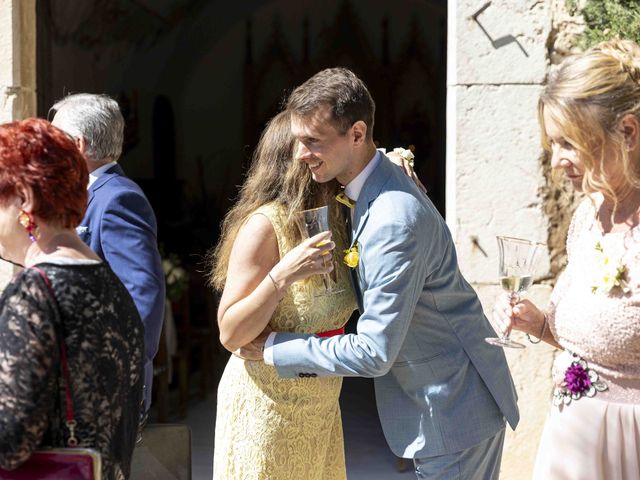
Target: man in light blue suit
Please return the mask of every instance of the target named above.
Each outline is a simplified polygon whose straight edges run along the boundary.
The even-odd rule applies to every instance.
[[[486,344],[484,338],[496,335],[483,313],[476,294],[459,271],[454,243],[446,224],[431,202],[405,173],[375,149],[372,133],[375,105],[364,83],[348,69],[334,68],[320,72],[296,89],[289,98],[287,107],[292,114],[292,130],[299,143],[296,159],[307,164],[315,180],[322,183],[336,178],[356,205],[349,213],[351,220],[351,244],[358,247],[359,262],[352,272],[360,313],[356,333],[327,338],[295,333],[270,333],[264,346],[264,362],[274,365],[281,377],[352,376],[374,377],[378,410],[386,440],[396,455],[414,459],[417,478],[442,479],[498,479],[506,421],[515,429],[519,419],[515,390],[503,350]],[[261,346],[259,338],[253,345]]]
[[[88,205],[85,216],[77,230],[82,240],[106,262],[125,286],[134,300],[145,329],[145,353],[144,412],[148,411],[151,401],[151,389],[153,377],[153,359],[157,351],[164,315],[165,293],[165,280],[157,242],[157,225],[153,209],[139,186],[125,175],[123,169],[116,163],[122,153],[124,125],[124,120],[117,102],[106,95],[84,94],[74,94],[66,97],[51,107],[55,114],[52,123],[72,136],[85,157],[90,175],[88,190]]]

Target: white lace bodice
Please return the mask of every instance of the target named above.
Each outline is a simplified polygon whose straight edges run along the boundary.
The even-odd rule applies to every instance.
[[[567,238],[568,264],[553,291],[549,311],[549,326],[560,345],[584,358],[599,372],[617,378],[640,379],[640,225],[626,232],[602,234],[595,219],[596,206],[601,199],[585,198],[574,214]],[[598,243],[612,262],[620,262],[627,268],[626,278],[629,290],[626,294],[618,287],[609,293],[592,291],[592,287],[603,283],[602,253],[595,250]]]

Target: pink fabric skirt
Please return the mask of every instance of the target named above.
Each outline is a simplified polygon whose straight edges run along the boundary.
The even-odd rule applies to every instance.
[[[562,407],[552,406],[544,428],[536,460],[533,479],[540,480],[640,480],[640,402],[636,402],[638,389],[625,389],[624,395],[617,394],[615,385],[611,382],[612,392],[602,392],[591,398],[582,398]]]

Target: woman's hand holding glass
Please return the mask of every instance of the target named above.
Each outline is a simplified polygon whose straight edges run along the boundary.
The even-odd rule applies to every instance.
[[[325,256],[330,255],[336,244],[331,239],[331,231],[324,231],[304,240],[297,246],[286,254],[273,268],[270,273],[274,281],[282,291],[283,291],[294,282],[305,279],[313,275],[330,273],[334,268],[334,263],[331,261],[325,261]]]
[[[497,329],[499,334],[503,336],[513,329],[532,335],[537,338],[542,334],[544,323],[544,315],[542,311],[527,299],[523,299],[512,305],[512,295],[509,293],[503,293],[497,297],[493,309],[493,325]]]
[[[500,284],[504,290],[508,292],[508,296],[511,306],[520,303],[522,294],[527,291],[533,280],[534,261],[537,251],[543,244],[519,238],[504,236],[497,236],[499,255],[499,268]],[[507,328],[501,337],[488,337],[484,339],[493,346],[513,348],[525,348],[523,344],[510,339],[511,328]]]
[[[309,237],[312,239],[317,238],[318,232],[328,232],[330,227],[329,222],[329,209],[326,205],[321,207],[299,211],[295,214],[294,218],[301,234],[304,238]],[[317,291],[315,296],[321,296],[337,294],[344,290],[337,286],[335,280],[329,273],[333,268],[333,257],[330,251],[324,251],[321,257],[324,269],[331,264],[331,269],[325,272],[318,272],[323,274],[321,276],[323,284],[323,288]],[[317,247],[321,247],[329,239],[321,239],[317,244],[311,243]]]

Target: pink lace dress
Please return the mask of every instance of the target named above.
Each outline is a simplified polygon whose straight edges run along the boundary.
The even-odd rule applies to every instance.
[[[534,470],[534,479],[618,479],[623,480],[640,479],[640,225],[629,231],[603,234],[595,220],[596,207],[588,197],[581,204],[574,215],[567,239],[568,264],[553,292],[548,313],[550,330],[564,350],[556,358],[553,369],[555,385],[552,406],[544,428]],[[598,205],[603,199],[595,197]],[[618,278],[620,285],[614,286]]]

